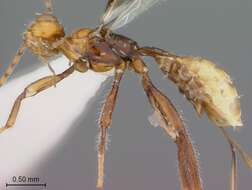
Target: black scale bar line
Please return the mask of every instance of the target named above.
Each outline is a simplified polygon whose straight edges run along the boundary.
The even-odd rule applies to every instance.
[[[42,186],[46,187],[47,184],[46,183],[40,184],[35,184],[29,183],[27,184],[23,183],[25,184],[19,183],[21,184],[15,183],[6,183],[6,187],[20,186]]]

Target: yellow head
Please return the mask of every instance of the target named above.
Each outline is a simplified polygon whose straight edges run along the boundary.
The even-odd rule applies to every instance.
[[[57,18],[50,14],[42,14],[37,17],[35,21],[33,21],[31,25],[29,27],[24,34],[23,38],[25,42],[27,47],[31,50],[31,52],[43,58],[47,58],[52,56],[58,53],[57,45],[60,41],[65,35],[64,29],[57,19]]]

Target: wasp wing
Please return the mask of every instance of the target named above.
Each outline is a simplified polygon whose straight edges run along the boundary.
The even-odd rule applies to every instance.
[[[137,17],[142,13],[147,10],[155,4],[161,1],[162,0],[109,0],[104,14],[101,20],[102,20],[102,24],[107,25],[110,29],[114,30],[120,28],[133,20]]]
[[[107,24],[114,20],[117,17],[121,14],[123,10],[127,8],[131,2],[133,0],[108,0],[108,1],[105,12],[103,15],[102,19],[101,20],[103,24]]]
[[[106,11],[104,12],[110,11],[108,10],[109,8],[111,12],[112,9],[116,8],[125,3],[128,1],[132,1],[130,0],[108,0],[106,8]]]

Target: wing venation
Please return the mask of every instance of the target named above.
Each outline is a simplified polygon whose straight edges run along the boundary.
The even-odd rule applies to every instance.
[[[109,0],[104,14],[102,17],[101,21],[103,25],[107,25],[110,29],[115,30],[127,24],[133,20],[145,11],[147,10],[155,4],[161,1],[162,0]]]

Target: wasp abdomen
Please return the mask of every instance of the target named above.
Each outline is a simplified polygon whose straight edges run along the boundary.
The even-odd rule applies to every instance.
[[[169,57],[158,57],[156,62],[160,63],[160,68],[165,75],[175,83],[178,87],[181,93],[185,94],[188,100],[192,101],[196,101],[201,99],[204,98],[202,89],[202,84],[198,81],[196,76],[192,73],[190,72],[186,66],[179,63],[176,59]]]
[[[165,74],[177,85],[179,89],[194,106],[197,112],[201,115],[205,110],[209,117],[216,125],[221,126],[233,126],[233,127],[242,125],[240,103],[238,93],[229,76],[225,71],[219,68],[212,62],[198,57],[160,56],[155,56],[156,60],[159,64],[162,71]]]

